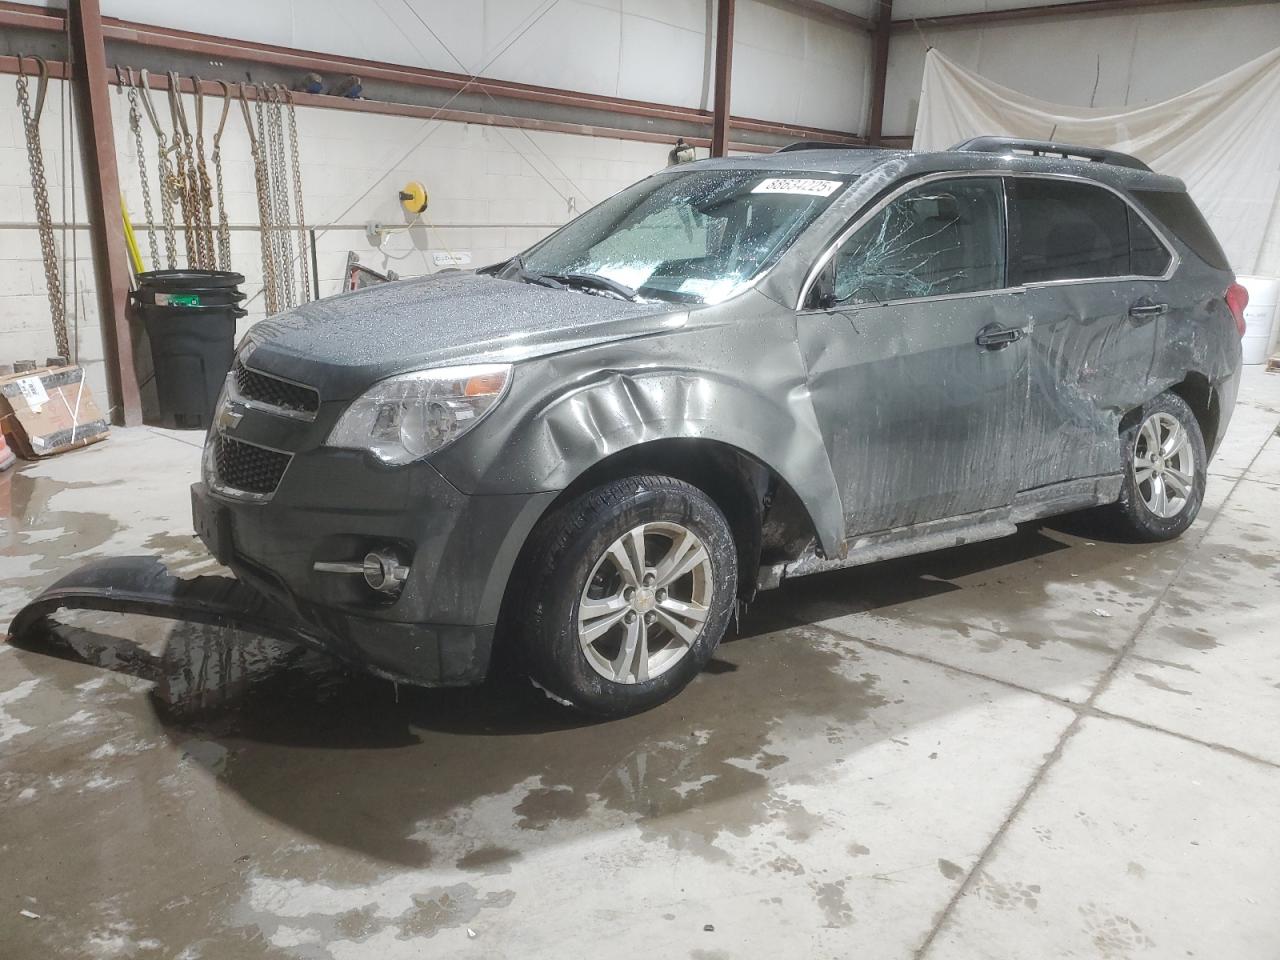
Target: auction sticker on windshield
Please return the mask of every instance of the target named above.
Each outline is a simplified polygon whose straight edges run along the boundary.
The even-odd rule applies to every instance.
[[[785,178],[775,177],[764,180],[753,189],[751,193],[793,194],[823,197],[829,196],[842,185],[842,181],[834,180],[799,178]]]

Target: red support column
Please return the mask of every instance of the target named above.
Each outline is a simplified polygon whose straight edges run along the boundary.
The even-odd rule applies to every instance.
[[[872,84],[867,133],[867,143],[873,146],[881,146],[883,141],[883,120],[887,80],[889,49],[892,26],[892,16],[893,0],[880,0],[878,14],[875,20],[872,35]]]
[[[100,319],[110,404],[115,421],[127,426],[141,424],[142,416],[139,389],[135,372],[131,333],[126,311],[129,286],[129,267],[120,203],[120,190],[109,99],[109,85],[99,0],[72,0],[70,7],[74,89],[81,151],[86,167],[86,194],[100,310]]]
[[[731,69],[734,26],[735,0],[717,0],[717,24],[714,81],[714,106],[712,128],[711,156],[723,156],[727,155],[729,137]]]

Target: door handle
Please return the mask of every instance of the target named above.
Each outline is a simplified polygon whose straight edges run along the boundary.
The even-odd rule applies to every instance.
[[[994,323],[986,326],[980,330],[975,339],[978,345],[991,350],[997,350],[1002,349],[1022,338],[1025,332],[1023,328],[1006,328]]]
[[[1141,320],[1149,319],[1167,313],[1169,309],[1168,303],[1156,303],[1144,297],[1130,306],[1129,311],[1130,317]]]

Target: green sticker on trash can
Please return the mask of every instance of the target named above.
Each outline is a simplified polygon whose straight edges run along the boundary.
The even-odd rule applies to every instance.
[[[190,293],[175,293],[171,294],[157,293],[155,296],[155,303],[160,306],[174,306],[183,307],[200,306],[201,302],[198,294]]]

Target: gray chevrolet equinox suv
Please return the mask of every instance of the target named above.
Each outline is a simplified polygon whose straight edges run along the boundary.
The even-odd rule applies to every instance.
[[[676,165],[622,191],[502,265],[384,285],[311,303],[258,323],[241,344],[205,446],[202,482],[192,487],[195,526],[210,550],[256,591],[291,609],[318,646],[380,675],[425,686],[479,683],[499,652],[555,699],[600,716],[633,713],[671,698],[707,664],[738,602],[795,576],[1014,533],[1016,523],[1104,505],[1119,535],[1144,541],[1176,537],[1192,523],[1202,502],[1207,464],[1224,432],[1237,394],[1244,292],[1183,184],[1125,155],[1081,147],[983,138],[937,154],[861,149],[799,149]]]

